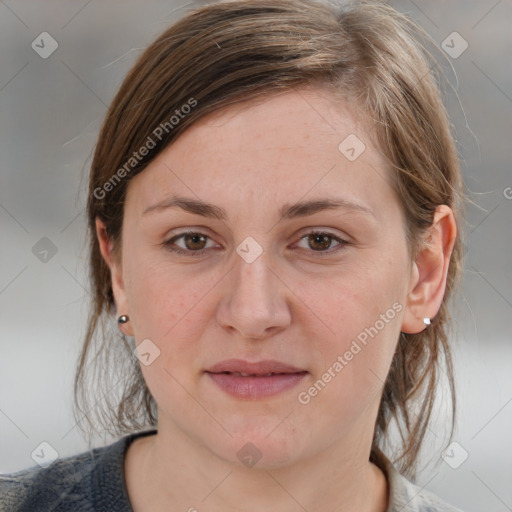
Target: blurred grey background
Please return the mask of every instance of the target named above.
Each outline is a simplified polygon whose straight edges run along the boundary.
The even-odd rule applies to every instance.
[[[141,50],[189,8],[199,6],[201,2],[94,0],[9,0],[0,2],[0,130],[1,158],[0,217],[2,229],[0,288],[0,473],[35,465],[31,455],[43,440],[51,444],[62,458],[89,448],[71,415],[73,369],[84,332],[88,292],[85,244],[86,175],[101,121],[119,85]],[[512,206],[512,136],[511,0],[471,1],[400,1],[388,2],[420,23],[445,52],[451,65],[445,70],[456,91],[446,91],[446,100],[455,125],[465,180],[473,202],[468,208],[467,249],[463,287],[455,314],[458,335],[454,338],[455,366],[459,396],[459,422],[451,451],[442,459],[443,434],[448,424],[440,412],[429,437],[417,483],[467,512],[497,512],[512,510],[512,350],[511,338],[512,282]],[[98,445],[110,441],[98,438]]]

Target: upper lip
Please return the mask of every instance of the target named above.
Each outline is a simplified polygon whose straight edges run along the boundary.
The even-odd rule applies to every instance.
[[[225,372],[234,373],[241,373],[253,375],[265,375],[269,373],[297,373],[307,371],[288,364],[274,360],[264,360],[256,362],[250,362],[239,359],[230,359],[217,363],[205,371],[211,373],[221,373]]]

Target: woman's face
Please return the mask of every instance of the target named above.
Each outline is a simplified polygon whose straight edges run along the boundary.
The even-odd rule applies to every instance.
[[[401,328],[406,298],[413,282],[400,204],[393,190],[384,161],[357,120],[327,92],[305,89],[216,113],[195,123],[128,185],[123,227],[122,266],[113,277],[118,314],[128,314],[131,321],[122,328],[141,344],[141,367],[147,384],[159,407],[159,433],[179,433],[225,460],[246,463],[247,457],[260,458],[259,466],[275,466],[312,456],[326,449],[337,451],[357,450],[363,438],[371,440],[380,397]],[[290,367],[268,367],[214,366],[233,358],[247,362],[275,361]],[[236,372],[266,373],[269,368],[280,376],[237,376]],[[165,207],[172,199],[182,198],[181,203]],[[321,207],[326,200],[338,205],[331,208]]]

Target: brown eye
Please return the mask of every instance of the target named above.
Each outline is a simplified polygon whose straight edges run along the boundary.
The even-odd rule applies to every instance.
[[[164,243],[165,248],[176,253],[189,256],[201,256],[210,248],[215,248],[211,246],[207,247],[208,242],[213,243],[208,236],[198,232],[186,232],[173,237]]]
[[[207,237],[200,234],[187,234],[183,236],[183,240],[187,249],[192,250],[200,250],[205,248],[206,242]]]
[[[318,250],[320,251],[329,249],[333,239],[333,237],[327,234],[319,233],[319,234],[316,233],[308,235],[308,243],[310,247],[314,250]]]
[[[328,232],[318,231],[314,231],[302,237],[299,242],[303,244],[301,248],[306,250],[307,252],[312,253],[316,256],[325,256],[332,255],[342,250],[342,249],[350,243]]]

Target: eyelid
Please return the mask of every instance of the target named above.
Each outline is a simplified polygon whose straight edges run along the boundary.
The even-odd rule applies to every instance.
[[[304,236],[312,234],[325,234],[342,241],[347,243],[351,243],[352,239],[347,233],[338,231],[333,228],[326,227],[308,226],[298,231],[298,234],[294,235],[302,239]]]

